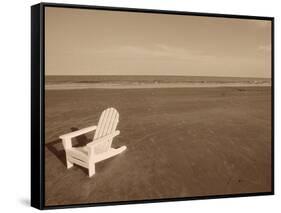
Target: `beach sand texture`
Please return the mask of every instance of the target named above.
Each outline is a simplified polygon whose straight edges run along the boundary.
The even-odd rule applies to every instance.
[[[169,198],[259,192],[271,192],[271,87],[220,87],[218,88],[172,88],[150,89],[95,89],[73,90],[45,90],[45,202],[46,206],[74,204]],[[89,178],[86,170],[76,165],[67,171],[65,163],[65,153],[59,136],[74,130],[97,124],[101,111],[108,107],[115,107],[120,113],[118,128],[122,133],[112,141],[115,148],[126,144],[127,150],[120,155],[97,164],[95,177]],[[81,145],[92,139],[92,134],[75,138],[73,145]]]

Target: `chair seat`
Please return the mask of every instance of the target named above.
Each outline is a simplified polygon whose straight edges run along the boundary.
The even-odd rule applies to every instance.
[[[82,161],[82,163],[87,163],[89,159],[87,147],[86,146],[83,146],[79,147],[72,147],[72,148],[67,150],[67,155],[71,156],[70,157],[80,161]],[[122,147],[115,149],[116,148],[111,148],[106,152],[98,154],[96,154],[92,160],[94,161],[92,162],[98,162],[104,160],[122,152],[126,149],[126,146],[122,146]]]
[[[80,146],[78,147],[72,147],[72,149],[76,150],[83,153],[83,154],[88,155],[88,150],[86,146]]]
[[[70,149],[69,149],[66,151],[68,155],[69,155],[74,158],[81,160],[85,162],[87,162],[89,158],[88,155],[88,151],[86,146],[82,146],[80,147],[73,147]]]

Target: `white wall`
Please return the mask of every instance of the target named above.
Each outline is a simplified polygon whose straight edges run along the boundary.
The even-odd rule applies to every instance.
[[[11,210],[26,212],[37,211],[29,207],[30,191],[30,88],[30,6],[39,2],[32,0],[14,0],[12,1],[1,1],[0,10],[0,90],[1,97],[0,106],[0,128],[1,132],[0,139],[0,212],[5,212]],[[97,1],[83,0],[85,1],[71,0],[65,1],[61,0],[60,3],[70,3],[111,6],[144,8],[155,9],[182,10],[188,11],[254,15],[267,16],[274,16],[276,24],[276,58],[275,78],[276,86],[276,109],[281,108],[280,89],[279,55],[280,45],[278,38],[280,33],[280,1],[276,0],[257,1],[233,0],[231,1],[219,0],[206,1],[202,0],[190,0],[186,1],[176,0],[134,0],[101,0]],[[280,119],[280,115],[277,111],[276,116],[276,138],[275,142],[276,164],[276,195],[272,196],[207,200],[195,201],[173,202],[157,204],[143,204],[124,206],[102,207],[64,210],[62,211],[97,212],[109,212],[113,211],[132,212],[158,211],[165,212],[210,212],[241,212],[246,211],[265,212],[269,212],[281,207],[280,203],[280,163],[281,159],[279,142],[281,138]]]

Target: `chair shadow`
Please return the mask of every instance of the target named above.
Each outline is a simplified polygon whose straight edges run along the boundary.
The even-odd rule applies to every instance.
[[[63,147],[62,140],[60,139],[56,139],[56,140],[49,142],[51,143],[46,144],[46,148],[50,151],[59,159],[62,164],[66,167],[66,160],[65,151]],[[85,146],[89,141],[89,140],[85,135],[81,135],[72,140],[72,146],[74,147],[81,146]],[[73,127],[70,129],[72,133],[73,132],[79,130],[78,128],[74,127]],[[84,172],[87,174],[88,174],[88,172],[85,168],[81,167],[77,167],[79,168]]]
[[[56,139],[58,140],[55,140],[45,145],[47,149],[53,153],[63,164],[64,165],[66,166],[65,152],[63,148],[62,141],[60,139]]]

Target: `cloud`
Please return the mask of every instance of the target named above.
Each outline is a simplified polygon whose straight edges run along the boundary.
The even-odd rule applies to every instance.
[[[196,51],[185,48],[170,46],[166,44],[155,44],[148,46],[142,45],[144,46],[134,45],[124,45],[114,46],[96,50],[93,50],[92,54],[97,54],[100,56],[119,58],[131,58],[152,59],[156,59],[179,60],[195,60],[199,59],[201,60],[213,58],[216,56],[200,52],[196,52]]]

